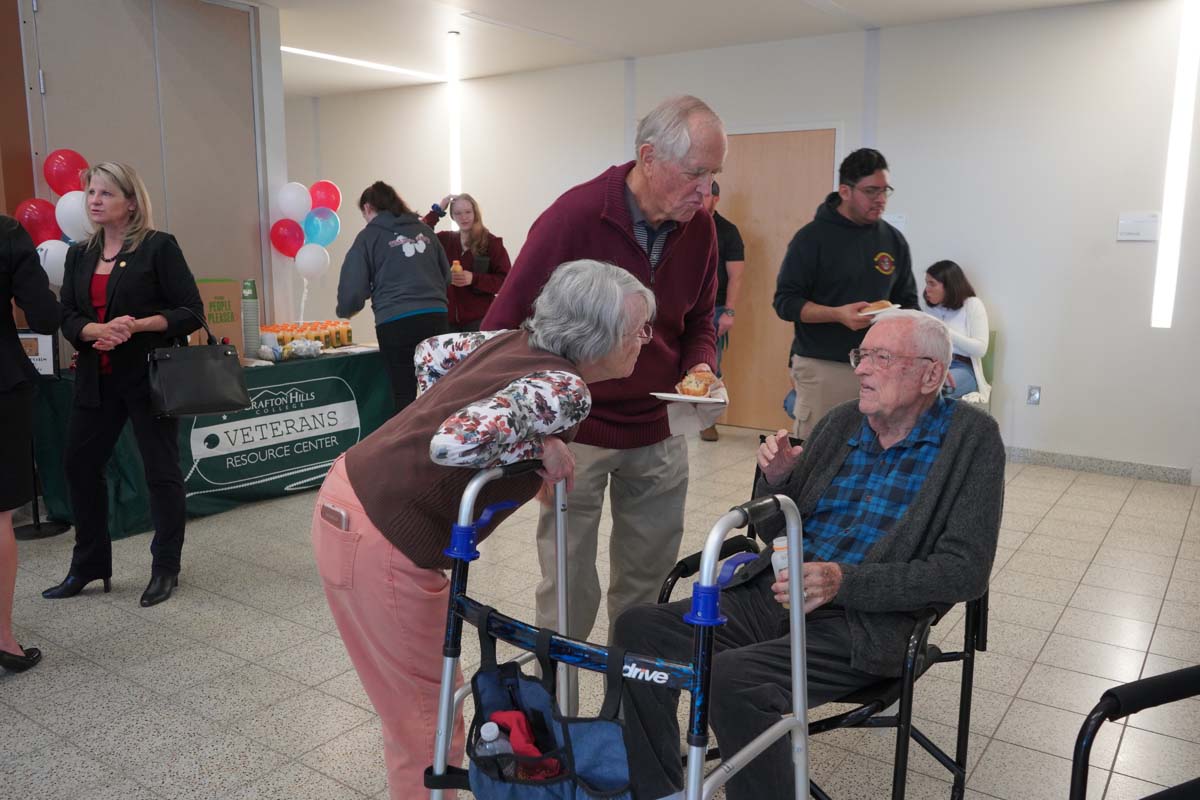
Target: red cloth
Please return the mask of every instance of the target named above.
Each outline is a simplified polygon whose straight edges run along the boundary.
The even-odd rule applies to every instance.
[[[105,323],[107,315],[107,289],[111,273],[107,274],[93,273],[89,287],[90,303],[96,311],[98,322]],[[112,374],[111,358],[107,352],[100,352],[100,373],[106,375]]]
[[[671,435],[665,402],[650,396],[650,392],[671,392],[686,370],[701,362],[715,368],[715,332],[712,321],[717,284],[717,250],[715,228],[710,215],[702,210],[668,234],[661,258],[652,275],[649,258],[637,243],[625,194],[625,181],[635,162],[609,168],[597,178],[566,191],[535,222],[503,288],[483,320],[482,330],[517,328],[530,313],[533,302],[555,267],[567,261],[585,258],[615,263],[633,274],[653,290],[658,305],[652,340],[643,347],[632,376],[591,385],[593,411],[580,427],[577,443],[607,448],[630,449],[656,444]]]
[[[476,274],[471,284],[464,287],[447,285],[448,318],[452,325],[460,325],[483,319],[495,296],[500,290],[511,268],[510,258],[500,237],[489,234],[487,254],[489,261],[489,272],[482,274]],[[474,265],[474,253],[463,250],[459,231],[441,231],[436,234],[445,251],[449,261],[458,260],[465,271],[471,271]],[[437,214],[431,211],[421,220],[432,228],[436,227],[439,218]]]
[[[496,723],[508,732],[509,743],[512,747],[514,755],[527,758],[539,758],[543,753],[536,747],[530,723],[523,712],[515,710],[493,712],[488,720]],[[520,779],[531,780],[547,780],[557,776],[561,771],[561,766],[555,758],[545,758],[535,763],[519,763]]]

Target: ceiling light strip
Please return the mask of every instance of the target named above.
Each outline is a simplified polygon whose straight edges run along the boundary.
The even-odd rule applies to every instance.
[[[286,46],[281,46],[281,51],[285,53],[334,62],[379,71],[408,76],[419,80],[431,82],[442,82],[446,80],[444,76],[358,59],[321,52]]]

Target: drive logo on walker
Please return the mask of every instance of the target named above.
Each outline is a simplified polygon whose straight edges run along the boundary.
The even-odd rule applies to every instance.
[[[289,383],[267,386],[251,390],[251,408],[236,413],[195,417],[188,437],[193,463],[185,481],[188,495],[218,493],[234,496],[249,496],[257,493],[255,487],[268,482],[283,481],[285,492],[307,488],[321,481],[335,458],[360,439],[359,411],[354,392],[347,382],[338,377],[321,377]]]
[[[635,680],[647,682],[662,685],[667,683],[669,679],[668,673],[643,667],[634,662],[632,662],[623,666],[622,673],[623,677]]]

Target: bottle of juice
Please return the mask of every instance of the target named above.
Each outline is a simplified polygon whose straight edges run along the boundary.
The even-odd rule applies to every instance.
[[[348,346],[353,344],[352,324],[347,320],[342,320],[341,323],[343,330],[343,341]]]

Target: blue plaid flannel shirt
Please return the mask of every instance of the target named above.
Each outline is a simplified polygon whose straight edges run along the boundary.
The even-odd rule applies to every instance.
[[[871,546],[890,531],[916,496],[931,466],[937,457],[954,410],[954,401],[940,397],[922,416],[906,438],[888,449],[882,449],[875,433],[864,419],[859,430],[849,441],[850,451],[840,470],[823,494],[811,515],[804,520],[805,560],[857,564],[862,562]]]

